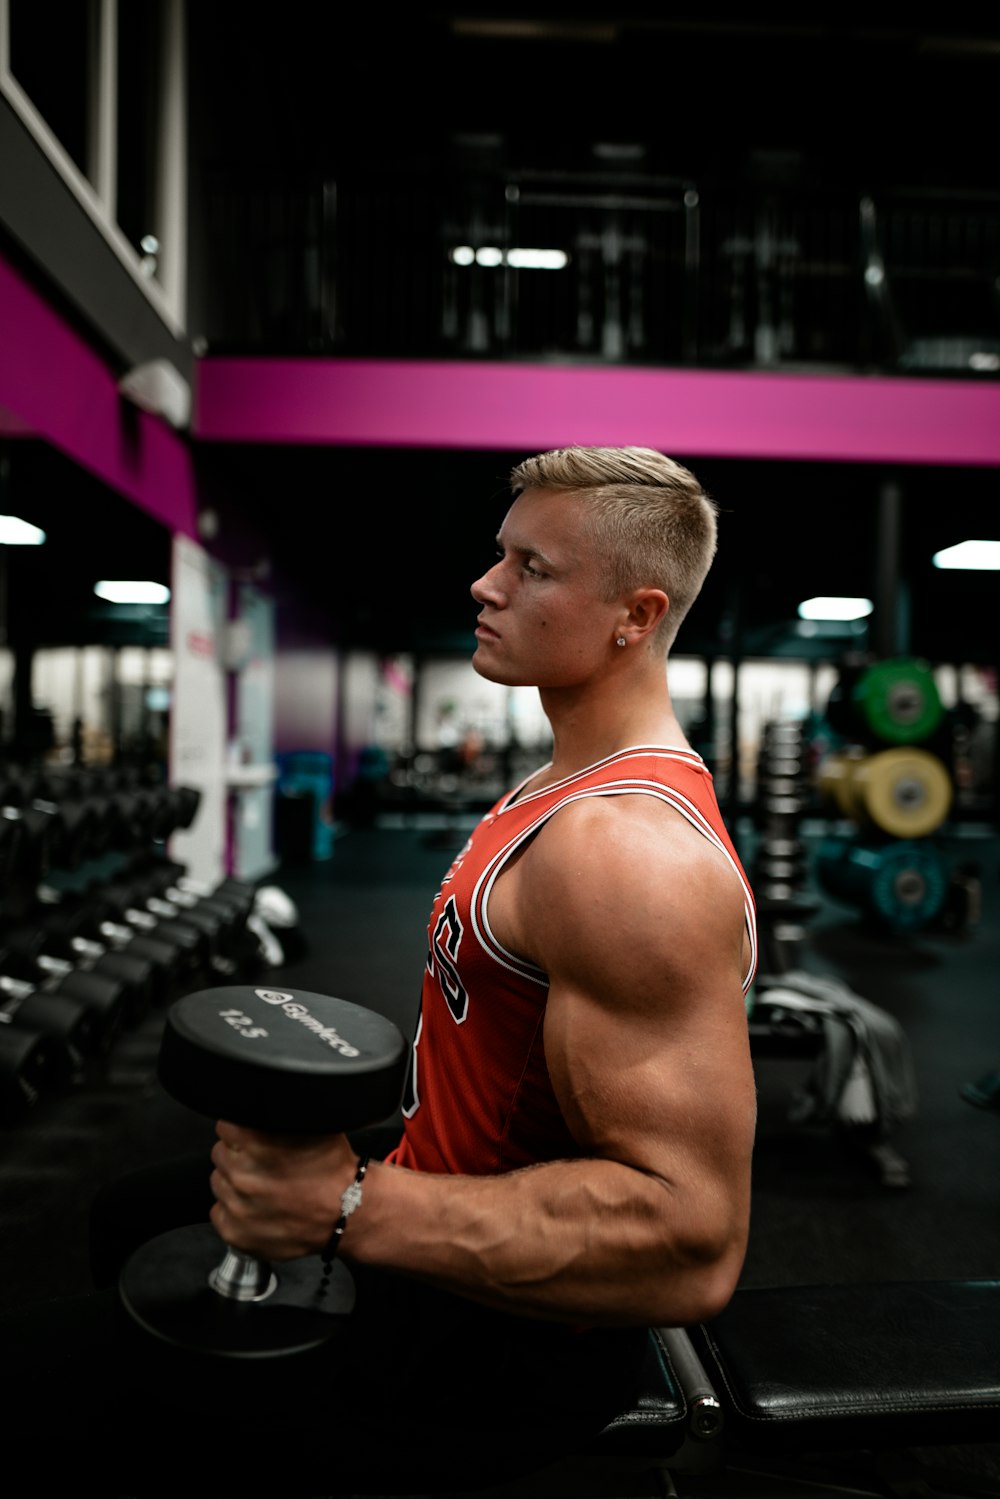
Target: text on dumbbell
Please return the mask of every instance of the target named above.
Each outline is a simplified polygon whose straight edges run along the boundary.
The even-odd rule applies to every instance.
[[[326,1025],[311,1013],[305,1005],[295,1000],[292,995],[278,991],[258,989],[254,993],[268,1004],[280,1006],[284,1013],[313,1031],[319,1039],[343,1056],[350,1058],[360,1056],[360,1051],[342,1038],[337,1030],[332,1026]]]
[[[219,1011],[220,1016],[243,1036],[247,1038],[254,1038],[267,1037],[268,1033],[265,1028],[254,1025],[252,1019],[243,1012],[236,1009]]]

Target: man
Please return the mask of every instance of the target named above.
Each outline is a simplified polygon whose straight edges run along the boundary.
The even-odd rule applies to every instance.
[[[497,563],[471,587],[479,611],[473,667],[497,684],[537,686],[553,733],[552,760],[496,804],[456,858],[435,898],[402,1140],[384,1160],[365,1163],[343,1135],[303,1152],[222,1121],[214,1151],[212,1222],[226,1241],[275,1261],[321,1250],[337,1222],[339,1251],[365,1287],[371,1274],[404,1292],[403,1319],[412,1316],[417,1287],[430,1288],[439,1354],[435,1366],[482,1378],[463,1350],[478,1337],[482,1364],[515,1364],[521,1427],[531,1427],[533,1407],[550,1433],[560,1429],[550,1393],[557,1368],[565,1436],[606,1419],[627,1400],[647,1326],[688,1324],[718,1313],[734,1293],[746,1250],[755,1099],[744,1004],[756,961],[753,899],[719,812],[707,768],[687,743],[671,705],[665,667],[669,648],[709,569],[716,545],[716,509],[691,473],[649,449],[575,449],[539,455],[512,471],[513,502],[499,530]],[[469,1320],[472,1304],[500,1314],[487,1324]]]
[[[498,562],[471,587],[480,609],[473,666],[482,676],[505,685],[537,684],[553,734],[553,759],[484,818],[446,877],[432,911],[429,956],[403,1142],[385,1161],[367,1167],[360,1204],[341,1236],[340,1251],[347,1261],[422,1280],[506,1312],[572,1324],[641,1326],[691,1323],[721,1311],[735,1288],[746,1248],[755,1099],[743,1003],[755,962],[752,898],[721,820],[705,766],[689,748],[671,706],[665,664],[669,645],[701,585],[715,551],[717,515],[692,474],[658,453],[640,449],[566,449],[528,460],[513,471],[514,501],[500,529]],[[360,1160],[346,1136],[327,1141],[307,1158],[223,1122],[213,1156],[214,1225],[229,1243],[275,1260],[315,1252],[325,1244]]]
[[[396,1439],[399,1488],[431,1485],[445,1454],[454,1487],[515,1473],[586,1441],[633,1398],[650,1326],[688,1324],[718,1313],[735,1290],[746,1250],[755,1101],[744,997],[756,967],[753,899],[720,815],[706,766],[687,744],[668,695],[668,647],[712,564],[717,511],[690,472],[650,449],[569,448],[527,460],[512,471],[513,501],[499,530],[497,561],[471,588],[479,609],[474,669],[497,684],[536,684],[553,733],[552,760],[496,803],[451,866],[434,901],[402,1138],[381,1160],[344,1135],[292,1143],[219,1121],[207,1201],[204,1159],[194,1165],[195,1196],[146,1185],[141,1217],[128,1190],[98,1228],[125,1252],[121,1223],[137,1238],[171,1225],[205,1216],[230,1245],[275,1261],[321,1252],[333,1242],[355,1277],[359,1295],[343,1339],[285,1369],[241,1371],[226,1408],[227,1441],[213,1447],[213,1483],[248,1483],[247,1464],[270,1495],[282,1443],[327,1494],[342,1474],[346,1441],[356,1469],[388,1460],[382,1427]],[[136,1329],[123,1330],[129,1358],[143,1360],[144,1397],[153,1406],[192,1399],[187,1369],[166,1389],[154,1349],[138,1349]],[[180,1444],[160,1472],[165,1487],[191,1476]],[[113,1259],[105,1253],[97,1284],[113,1287]],[[267,1440],[256,1423],[266,1404]]]

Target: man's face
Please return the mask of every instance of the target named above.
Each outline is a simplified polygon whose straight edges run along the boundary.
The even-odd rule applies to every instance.
[[[598,556],[584,530],[585,509],[574,495],[531,488],[521,493],[508,511],[498,537],[499,561],[471,587],[472,596],[481,606],[473,666],[483,677],[509,685],[574,686],[584,682],[607,656],[621,612],[621,602],[606,600]]]

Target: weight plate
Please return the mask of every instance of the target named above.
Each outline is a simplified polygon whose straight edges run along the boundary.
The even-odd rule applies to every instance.
[[[850,840],[827,839],[817,849],[816,868],[820,884],[831,896],[875,917],[891,930],[918,930],[939,913],[948,892],[948,873],[944,858],[934,846],[925,842],[903,840],[880,847]]]
[[[410,1051],[399,1029],[388,1019],[368,1009],[331,996],[259,986],[226,986],[196,992],[174,1002],[167,1013],[157,1066],[161,1083],[178,1101],[211,1118],[223,1118],[267,1133],[329,1134],[386,1120],[400,1105]]]
[[[926,845],[901,843],[886,850],[873,875],[871,889],[871,907],[894,930],[908,930],[922,927],[939,912],[947,892],[948,878],[943,858]]]
[[[874,664],[861,674],[852,691],[852,704],[867,728],[881,741],[897,744],[914,744],[930,736],[940,724],[944,710],[932,670],[927,663],[914,659],[900,658]]]
[[[821,765],[818,774],[818,786],[821,796],[834,808],[841,817],[854,820],[857,810],[857,801],[854,780],[854,771],[858,761],[857,757],[846,753],[834,753],[826,756]]]
[[[318,1347],[342,1330],[355,1301],[355,1283],[346,1265],[335,1259],[325,1286],[322,1260],[315,1255],[271,1265],[277,1286],[263,1301],[243,1302],[222,1297],[210,1288],[210,1277],[225,1255],[226,1247],[210,1225],[195,1225],[162,1234],[137,1249],[126,1263],[118,1287],[125,1309],[143,1329],[173,1346],[226,1357],[251,1358],[285,1356]]]
[[[859,818],[895,838],[922,838],[938,829],[946,819],[950,810],[953,792],[951,778],[943,762],[935,756],[919,748],[900,748],[880,752],[858,763],[853,775]]]

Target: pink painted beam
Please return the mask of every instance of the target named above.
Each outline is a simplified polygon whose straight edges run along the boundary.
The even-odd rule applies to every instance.
[[[29,427],[15,414],[4,407],[0,406],[0,436],[9,437],[27,437],[35,435]]]
[[[0,405],[17,426],[52,444],[172,530],[197,539],[197,508],[193,467],[189,445],[160,418],[138,410],[118,393],[115,373],[0,256]]]
[[[538,365],[525,363],[314,358],[222,358],[201,360],[196,373],[193,432],[203,442],[400,446],[510,450],[523,453],[568,444],[639,444],[683,456],[989,466],[1000,464],[1000,383],[961,380]]]

